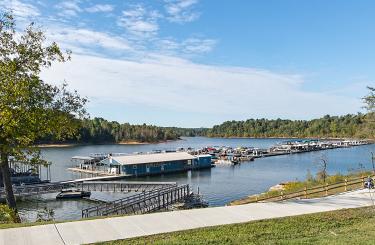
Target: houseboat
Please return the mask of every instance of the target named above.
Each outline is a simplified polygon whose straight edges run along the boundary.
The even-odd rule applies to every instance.
[[[126,176],[142,176],[155,175],[174,172],[178,172],[197,169],[210,168],[211,166],[211,155],[198,155],[194,156],[186,152],[172,152],[170,153],[163,153],[141,154],[134,155],[110,156],[100,162],[108,167],[108,172]]]

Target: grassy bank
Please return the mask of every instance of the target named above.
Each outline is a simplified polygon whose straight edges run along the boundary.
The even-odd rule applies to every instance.
[[[338,174],[327,176],[325,180],[319,174],[315,177],[309,174],[308,175],[305,181],[295,181],[284,183],[282,190],[271,190],[264,193],[259,194],[246,197],[238,200],[233,201],[228,205],[239,205],[254,202],[262,199],[276,197],[278,198],[281,194],[286,195],[286,196],[291,193],[302,192],[306,189],[317,188],[314,192],[321,191],[307,196],[307,198],[314,198],[329,195],[340,193],[345,191],[345,186],[329,190],[327,193],[324,191],[325,185],[333,185],[339,183],[343,183],[346,179],[350,184],[350,180],[355,179],[360,177],[369,176],[373,174],[371,171],[361,171],[346,175]],[[354,190],[362,188],[363,184],[360,180],[359,183],[347,186],[346,191]],[[270,201],[274,201],[271,198]]]
[[[239,224],[219,226],[164,234],[142,237],[133,239],[108,242],[101,244],[112,245],[141,244],[350,244],[375,244],[375,211],[372,206],[367,208],[351,209],[290,217],[251,222]]]

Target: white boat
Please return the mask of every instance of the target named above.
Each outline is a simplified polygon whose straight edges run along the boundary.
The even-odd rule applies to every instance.
[[[215,164],[220,165],[234,165],[236,164],[232,161],[230,160],[220,159],[216,161]]]

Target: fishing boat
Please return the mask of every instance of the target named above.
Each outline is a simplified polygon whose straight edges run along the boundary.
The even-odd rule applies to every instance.
[[[86,197],[90,197],[91,193],[92,192],[86,191],[80,191],[76,189],[64,189],[66,190],[62,190],[56,197],[56,199],[73,199]]]

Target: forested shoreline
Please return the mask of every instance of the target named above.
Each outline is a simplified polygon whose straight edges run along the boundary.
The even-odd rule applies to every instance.
[[[265,138],[269,137],[284,138],[345,138],[375,138],[374,129],[369,124],[369,118],[374,115],[357,113],[356,115],[350,114],[342,116],[331,116],[327,115],[319,119],[307,120],[292,120],[278,119],[274,120],[264,119],[251,119],[244,121],[228,121],[214,127],[206,131],[206,136],[211,137],[246,137]]]
[[[73,137],[63,140],[55,140],[51,135],[38,140],[35,144],[61,144],[65,143],[76,144],[94,144],[117,143],[153,143],[179,139],[183,136],[193,137],[196,136],[219,137],[228,138],[234,137],[263,138],[375,138],[374,129],[368,126],[368,122],[369,114],[363,114],[359,113],[354,115],[350,114],[342,116],[331,116],[327,115],[321,118],[312,120],[258,119],[251,119],[244,121],[227,121],[219,125],[216,125],[211,128],[192,128],[162,127],[144,124],[140,125],[132,125],[128,123],[121,124],[114,121],[108,121],[102,118],[85,119],[80,122],[79,132]]]
[[[73,137],[62,140],[56,140],[52,134],[39,139],[34,143],[39,144],[95,144],[118,143],[125,143],[129,142],[134,143],[153,143],[179,139],[182,136],[197,136],[202,129],[189,129],[173,127],[162,127],[151,125],[141,124],[143,125],[133,125],[126,123],[121,124],[115,121],[108,121],[102,118],[95,118],[91,119],[86,119],[79,122],[80,125],[77,134]]]

